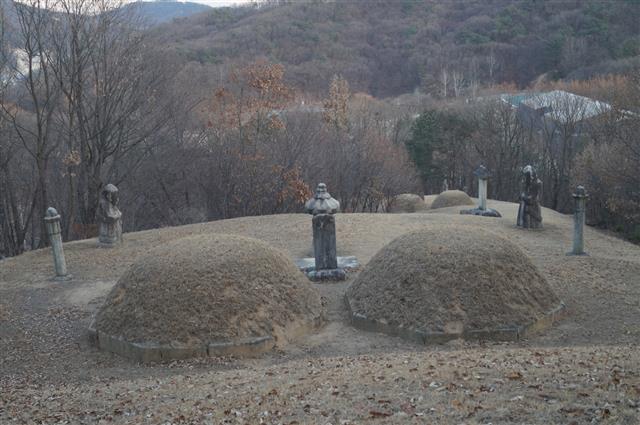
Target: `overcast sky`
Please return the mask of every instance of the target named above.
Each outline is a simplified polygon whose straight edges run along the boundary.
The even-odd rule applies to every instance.
[[[238,4],[244,4],[249,3],[252,1],[250,0],[189,0],[187,1],[204,4],[214,7],[226,6],[230,6]]]

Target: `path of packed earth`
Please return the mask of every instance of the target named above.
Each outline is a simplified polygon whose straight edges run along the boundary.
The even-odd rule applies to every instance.
[[[149,248],[179,237],[201,233],[233,233],[264,240],[296,257],[311,255],[311,218],[305,214],[252,217],[126,234],[124,247],[112,250],[98,249],[94,239],[65,244],[66,259],[74,278],[71,282],[53,283],[50,251],[40,250],[0,262],[0,423],[281,423],[285,424],[426,423],[639,423],[640,412],[640,248],[597,230],[587,229],[585,237],[588,257],[569,257],[564,254],[571,248],[572,218],[544,209],[544,231],[523,231],[514,227],[517,204],[490,201],[488,206],[502,212],[502,219],[458,215],[459,206],[413,214],[341,214],[337,216],[338,255],[356,255],[364,265],[379,249],[398,235],[432,224],[472,224],[496,231],[522,247],[567,306],[568,316],[551,329],[528,340],[508,344],[454,343],[425,347],[384,335],[359,331],[349,326],[342,295],[357,271],[344,283],[315,285],[327,302],[329,322],[321,331],[258,359],[208,358],[145,367],[89,347],[85,332],[92,316],[122,272]]]

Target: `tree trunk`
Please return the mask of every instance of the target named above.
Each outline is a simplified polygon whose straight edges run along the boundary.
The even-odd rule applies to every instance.
[[[103,183],[101,179],[101,164],[97,163],[95,166],[93,171],[90,176],[88,184],[87,201],[87,216],[88,224],[92,224],[96,223],[96,214],[98,207],[100,196],[100,192],[103,186]]]
[[[47,161],[39,158],[37,161],[39,194],[38,200],[39,204],[36,210],[38,215],[37,219],[40,236],[38,247],[39,249],[48,245],[48,236],[46,230],[44,219],[48,207],[47,179],[46,177],[47,165]]]

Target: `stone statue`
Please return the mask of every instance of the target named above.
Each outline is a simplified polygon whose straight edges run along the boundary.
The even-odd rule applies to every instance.
[[[329,194],[324,183],[320,183],[317,187],[314,197],[308,200],[305,205],[305,209],[308,213],[313,215],[312,223],[313,231],[313,242],[315,261],[315,265],[314,269],[307,272],[307,276],[312,280],[344,280],[346,277],[344,270],[338,267],[338,262],[336,244],[335,214],[340,210],[340,203]]]
[[[101,195],[97,215],[97,219],[99,223],[99,242],[100,246],[111,247],[122,242],[122,214],[118,207],[118,190],[116,186],[112,184],[107,184],[103,189]]]
[[[340,202],[331,197],[327,190],[326,184],[322,183],[318,183],[314,197],[308,200],[305,205],[305,208],[308,213],[313,215],[324,214],[334,214],[338,212],[340,207]]]
[[[536,171],[530,164],[523,168],[523,191],[520,196],[520,205],[517,218],[517,226],[524,228],[537,229],[542,227],[542,223],[541,208],[539,198],[542,187],[542,182],[537,177]]]

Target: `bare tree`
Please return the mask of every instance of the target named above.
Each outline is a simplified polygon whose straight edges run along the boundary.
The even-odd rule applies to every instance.
[[[453,86],[454,94],[456,98],[460,96],[462,92],[465,82],[464,74],[457,70],[455,70],[451,72],[451,81]]]
[[[518,188],[520,168],[524,162],[530,159],[527,152],[528,146],[526,134],[516,109],[509,104],[498,99],[479,102],[472,107],[472,124],[475,129],[472,139],[473,146],[479,157],[477,161],[488,167],[494,174],[491,180],[490,197],[501,200],[513,200]]]
[[[66,101],[65,127],[68,138],[66,162],[69,179],[69,218],[74,216],[77,204],[80,221],[88,225],[94,223],[99,193],[106,180],[116,178],[118,159],[126,155],[159,130],[163,123],[161,118],[166,106],[158,96],[166,74],[145,45],[145,35],[136,29],[137,18],[121,7],[120,1],[59,0],[62,17],[52,29],[50,36],[58,53],[57,59],[52,65]]]
[[[490,51],[486,58],[487,69],[488,71],[489,83],[492,84],[494,83],[494,76],[498,66],[498,63],[494,48],[492,46],[490,50]]]
[[[590,220],[596,224],[617,230],[623,230],[634,242],[640,242],[640,194],[638,190],[640,183],[638,172],[640,164],[640,115],[634,112],[640,107],[640,73],[637,73],[627,80],[618,82],[617,87],[622,88],[617,96],[613,98],[613,108],[602,116],[595,126],[592,139],[587,148],[580,156],[574,181],[589,186],[592,198],[589,203],[590,207]]]
[[[535,120],[537,128],[536,133],[541,140],[543,148],[541,155],[541,164],[543,179],[546,188],[543,192],[543,197],[549,207],[557,210],[569,205],[565,195],[569,193],[573,163],[576,155],[580,150],[588,136],[587,129],[587,112],[589,105],[587,99],[564,92],[557,91],[550,94],[548,99],[541,99],[541,104],[545,105],[539,120]]]
[[[5,114],[0,111],[0,232],[0,256],[6,255],[13,256],[22,253],[24,246],[23,242],[29,223],[24,223],[17,193],[14,182],[15,171],[13,166],[18,156],[14,134]],[[11,72],[8,68],[9,52],[5,37],[7,25],[5,17],[4,4],[0,2],[0,104],[5,108],[10,108],[6,103],[5,95],[7,87],[11,80]],[[28,217],[32,216],[30,209],[25,208]]]
[[[440,77],[441,89],[441,93],[443,98],[447,98],[448,91],[447,93],[450,77],[448,69],[444,66],[441,70]]]
[[[47,177],[51,156],[60,142],[60,135],[57,131],[56,123],[61,93],[50,65],[57,52],[51,50],[48,42],[47,31],[51,21],[49,9],[54,5],[46,0],[33,0],[27,3],[14,3],[18,29],[19,57],[15,61],[10,72],[15,76],[14,96],[17,101],[25,105],[24,109],[3,104],[3,111],[12,124],[17,136],[26,150],[34,161],[37,173],[36,188],[35,213],[40,219],[32,221],[39,223],[39,231],[31,237],[35,240],[38,235],[40,240],[36,245],[41,246],[46,243],[46,233],[43,220],[49,202]],[[28,121],[31,116],[35,122],[32,126]]]

